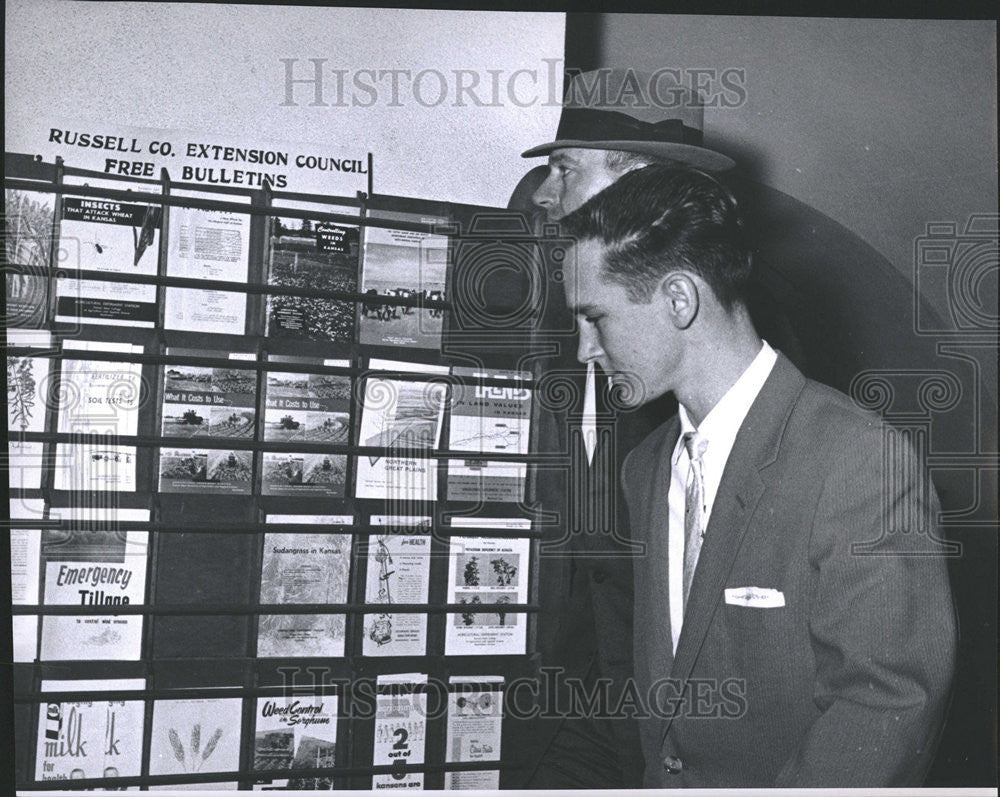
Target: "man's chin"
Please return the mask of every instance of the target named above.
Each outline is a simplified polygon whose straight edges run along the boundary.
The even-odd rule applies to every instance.
[[[607,401],[608,405],[613,409],[626,411],[636,409],[649,401],[653,397],[648,395],[643,385],[632,381],[611,376]]]

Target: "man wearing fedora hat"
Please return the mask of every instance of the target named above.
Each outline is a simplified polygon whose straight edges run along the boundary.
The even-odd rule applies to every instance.
[[[569,488],[572,513],[592,515],[589,519],[566,521],[597,532],[570,534],[564,550],[542,550],[541,580],[552,592],[541,596],[540,634],[552,630],[541,662],[582,683],[584,701],[607,687],[605,711],[612,711],[623,699],[625,686],[632,676],[633,580],[625,511],[614,489],[624,454],[654,428],[670,409],[668,398],[615,418],[606,408],[608,383],[592,366],[581,372],[570,356],[581,401],[564,419],[572,434],[582,436],[581,457],[573,463],[581,472]],[[555,140],[526,150],[522,157],[548,156],[548,173],[531,198],[549,222],[556,222],[629,171],[651,164],[680,164],[719,173],[735,166],[731,158],[703,146],[704,103],[697,93],[679,84],[676,69],[651,73],[625,69],[604,69],[574,74],[568,82]],[[544,724],[537,747],[539,757],[527,785],[540,788],[629,787],[641,784],[643,766],[635,721],[625,716],[598,718],[578,709],[564,683],[555,679],[541,701],[552,712],[571,716]],[[595,426],[599,418],[611,433],[599,445]],[[607,527],[593,517],[612,517],[612,527]]]
[[[549,155],[549,175],[532,197],[536,204],[544,209],[550,221],[558,220],[631,169],[654,163],[679,163],[710,172],[724,172],[735,165],[731,158],[703,146],[704,99],[698,93],[677,83],[677,70],[667,70],[651,73],[617,69],[603,69],[574,74],[568,85],[555,141],[533,147],[521,154],[524,158]]]

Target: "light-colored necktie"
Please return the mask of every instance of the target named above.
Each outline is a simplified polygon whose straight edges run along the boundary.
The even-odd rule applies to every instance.
[[[703,537],[702,521],[704,514],[705,489],[703,469],[703,457],[709,442],[694,431],[683,435],[683,441],[690,460],[688,474],[685,486],[685,503],[684,520],[685,538],[683,568],[683,603],[685,612],[694,574],[702,545]]]
[[[581,429],[588,460],[588,465],[592,466],[596,444],[596,382],[594,366],[594,362],[588,362],[584,390],[584,403],[583,407]]]

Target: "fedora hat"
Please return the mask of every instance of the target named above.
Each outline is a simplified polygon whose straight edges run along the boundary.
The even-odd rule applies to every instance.
[[[677,70],[663,70],[653,73],[641,72],[630,69],[600,69],[573,75],[567,87],[555,141],[530,148],[521,155],[526,158],[542,156],[562,148],[582,148],[625,151],[668,158],[708,171],[724,171],[735,166],[733,159],[703,146],[704,101],[700,95],[679,83]]]

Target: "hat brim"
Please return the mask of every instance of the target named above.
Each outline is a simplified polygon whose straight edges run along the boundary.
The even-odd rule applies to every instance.
[[[531,148],[522,153],[523,158],[537,157],[550,154],[554,150],[566,148],[576,148],[610,150],[618,150],[667,158],[707,171],[719,172],[734,168],[735,162],[727,156],[706,148],[687,144],[668,142],[606,141],[559,140]]]

